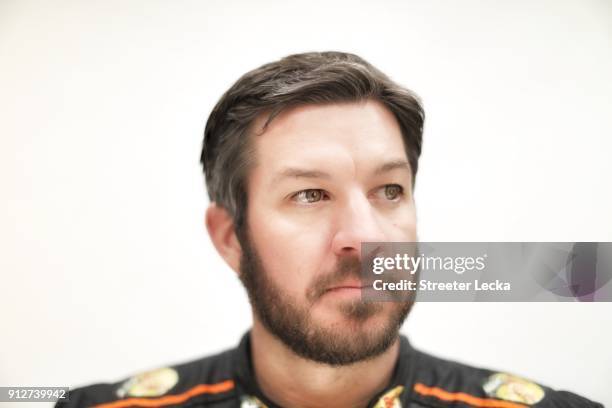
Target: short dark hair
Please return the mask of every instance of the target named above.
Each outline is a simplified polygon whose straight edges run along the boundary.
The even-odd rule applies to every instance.
[[[228,90],[224,93],[212,111],[206,124],[201,158],[209,199],[228,211],[233,218],[236,229],[244,227],[247,205],[247,174],[253,162],[252,146],[249,135],[254,120],[261,115],[268,114],[263,130],[280,113],[286,109],[302,105],[360,101],[372,98],[383,103],[396,117],[400,126],[407,156],[411,167],[414,186],[422,144],[424,113],[420,100],[413,92],[393,82],[390,78],[360,57],[349,53],[329,51],[294,54],[264,65],[245,74]]]

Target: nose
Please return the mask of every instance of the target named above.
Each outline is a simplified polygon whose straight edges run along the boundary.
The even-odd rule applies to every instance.
[[[364,193],[360,191],[355,191],[337,208],[338,212],[335,232],[332,243],[332,249],[336,256],[357,256],[362,260],[361,247],[362,242],[383,242],[385,239],[376,210],[372,205],[370,201]]]

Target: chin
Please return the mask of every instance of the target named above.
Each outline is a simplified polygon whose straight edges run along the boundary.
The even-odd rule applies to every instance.
[[[330,330],[344,328],[348,331],[352,331],[360,329],[369,330],[374,330],[378,327],[382,328],[386,324],[391,320],[391,310],[385,307],[382,311],[380,307],[376,307],[360,311],[355,311],[354,306],[348,302],[345,305],[337,304],[332,307],[326,307],[322,310],[311,314],[313,322],[317,322],[319,326]]]

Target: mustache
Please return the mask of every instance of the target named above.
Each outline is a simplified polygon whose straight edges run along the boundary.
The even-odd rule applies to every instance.
[[[312,303],[319,298],[331,287],[338,285],[349,278],[353,278],[360,281],[365,285],[364,278],[370,275],[362,276],[362,260],[357,256],[347,256],[341,258],[332,272],[323,276],[316,277],[310,286],[307,292],[307,297]],[[365,255],[363,259],[364,265],[373,265],[373,260],[379,252],[379,247]]]

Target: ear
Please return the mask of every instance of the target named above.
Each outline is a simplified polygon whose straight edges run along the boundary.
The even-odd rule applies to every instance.
[[[208,232],[213,243],[218,252],[222,257],[235,272],[239,274],[242,251],[236,235],[233,220],[227,210],[219,206],[213,202],[209,206],[206,212],[205,221]]]

